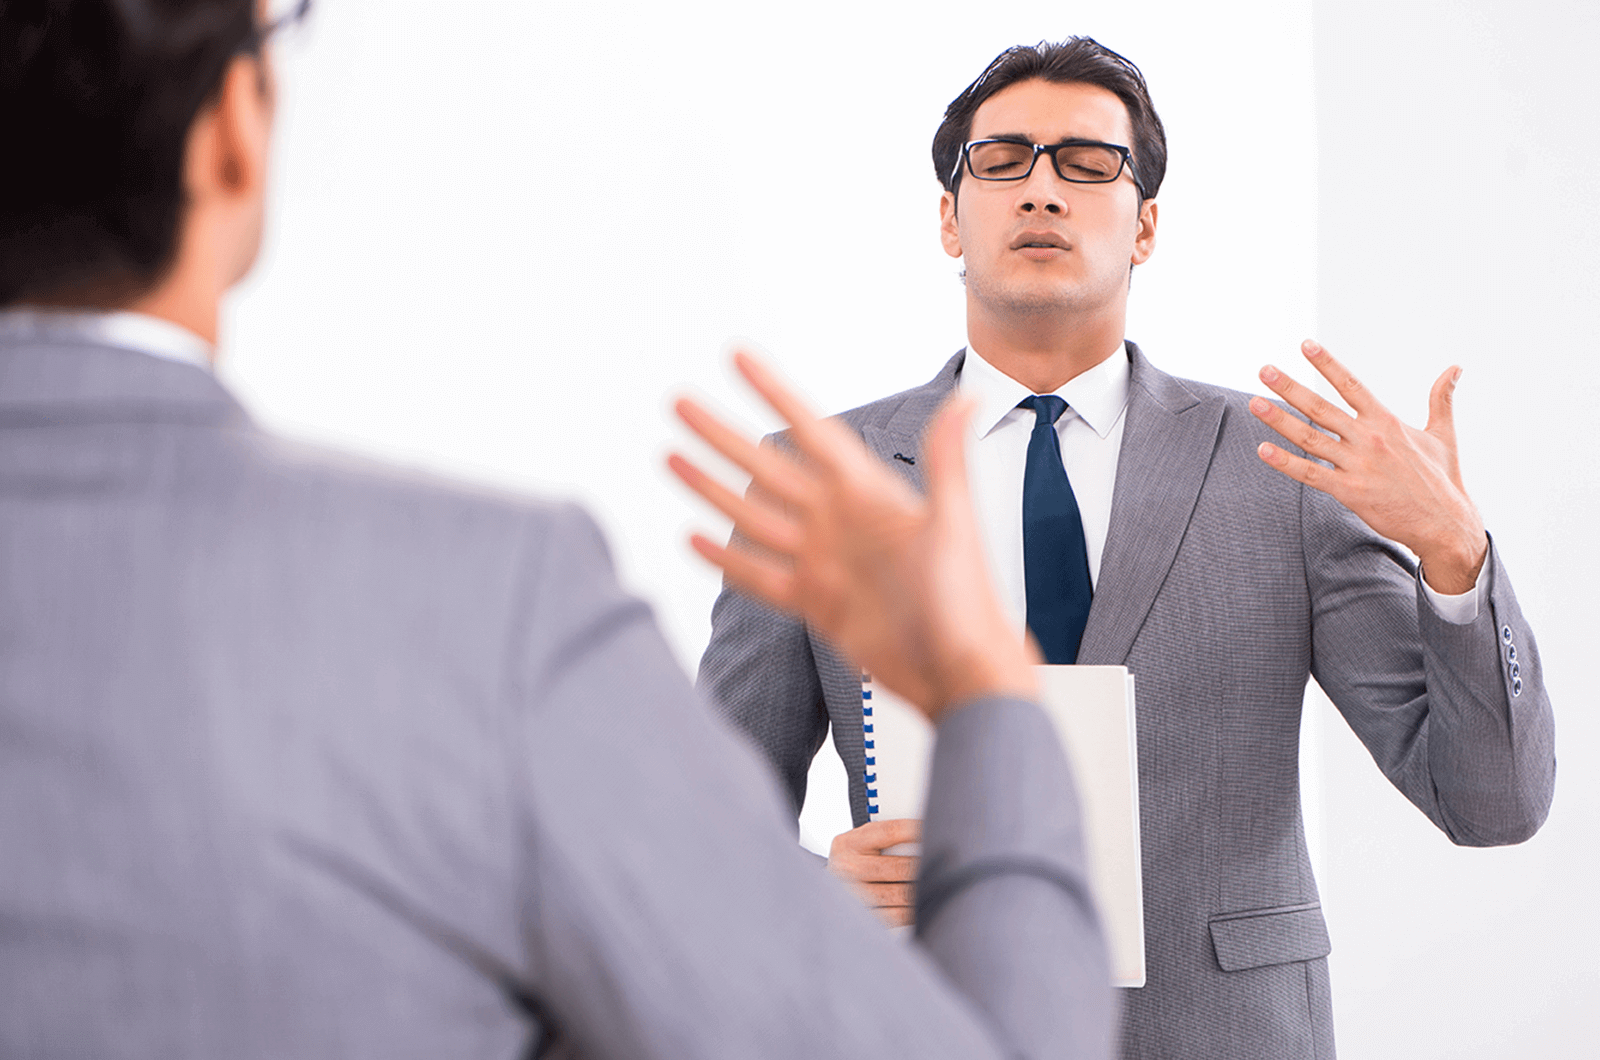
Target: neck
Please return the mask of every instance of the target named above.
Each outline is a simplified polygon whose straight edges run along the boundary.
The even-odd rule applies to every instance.
[[[155,287],[118,308],[148,314],[182,326],[205,340],[216,351],[218,338],[221,292],[214,282],[206,282],[215,274],[215,270],[194,261],[193,256],[180,253],[178,261]]]
[[[112,312],[122,311],[135,312],[162,319],[182,327],[203,339],[212,347],[214,360],[218,332],[220,292],[204,283],[205,272],[186,265],[181,254],[179,260],[154,287],[129,296],[124,285],[93,284],[26,299],[27,305],[58,310],[78,310]]]
[[[1081,373],[1097,366],[1121,348],[1125,332],[1125,313],[1120,306],[1115,312],[1089,319],[1058,311],[1010,317],[1001,322],[968,301],[968,340],[992,366],[1036,393],[1051,393]]]

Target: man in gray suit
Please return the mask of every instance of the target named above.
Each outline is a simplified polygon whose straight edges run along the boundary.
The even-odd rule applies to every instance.
[[[977,403],[969,458],[991,565],[1020,629],[1024,614],[1053,661],[1127,665],[1137,678],[1148,984],[1124,993],[1123,1055],[1140,1058],[1332,1057],[1327,935],[1302,831],[1297,764],[1302,701],[1308,675],[1318,679],[1390,780],[1457,844],[1520,843],[1544,821],[1554,787],[1553,724],[1536,648],[1499,557],[1460,482],[1450,408],[1454,369],[1435,384],[1427,431],[1406,428],[1315,343],[1304,353],[1355,409],[1347,415],[1272,368],[1262,380],[1326,434],[1271,402],[1161,373],[1123,333],[1131,269],[1153,253],[1166,142],[1142,77],[1132,64],[1087,38],[1006,51],[950,107],[934,141],[945,250],[964,259],[969,344],[930,383],[841,415],[883,459],[920,487],[923,433],[933,409],[957,390]],[[915,822],[867,822],[860,676],[820,634],[728,588],[717,601],[700,683],[767,751],[799,811],[809,763],[829,728],[847,771],[855,829],[835,839],[829,863],[892,922],[909,916],[915,860],[881,857],[880,848],[915,835]],[[1037,493],[1059,478],[1060,516]]]
[[[13,122],[12,190],[0,207],[0,1054],[9,1057],[856,1057],[1105,1056],[1113,1022],[1105,959],[1086,891],[1071,777],[1030,692],[1032,675],[986,583],[961,476],[958,419],[949,419],[931,505],[905,490],[848,436],[812,419],[768,379],[762,389],[794,422],[807,468],[745,444],[691,408],[694,423],[778,496],[800,482],[811,505],[803,524],[745,505],[685,470],[752,537],[779,526],[784,568],[724,555],[730,574],[813,616],[931,713],[940,726],[917,946],[872,932],[870,915],[792,846],[772,781],[748,749],[710,718],[673,662],[644,604],[619,589],[595,527],[579,510],[472,491],[285,442],[262,432],[211,374],[221,295],[250,270],[262,230],[273,89],[266,22],[250,0],[16,2],[0,8],[0,101]],[[1029,785],[1028,803],[999,797],[1000,781]],[[850,568],[863,553],[895,561]]]

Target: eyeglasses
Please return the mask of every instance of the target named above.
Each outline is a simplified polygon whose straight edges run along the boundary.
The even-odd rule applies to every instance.
[[[240,46],[240,51],[258,52],[269,38],[280,31],[291,27],[303,21],[309,13],[313,0],[268,0],[264,18]]]
[[[1025,179],[1030,175],[1039,156],[1049,155],[1057,175],[1063,180],[1074,183],[1099,184],[1115,182],[1126,167],[1142,198],[1147,197],[1132,164],[1130,149],[1124,146],[1087,140],[1070,140],[1052,145],[1034,144],[1014,139],[983,139],[968,142],[963,147],[952,176],[953,183],[964,160],[968,171],[974,178],[986,181],[1016,181]]]

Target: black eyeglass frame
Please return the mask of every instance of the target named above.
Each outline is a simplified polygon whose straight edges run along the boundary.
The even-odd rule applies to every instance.
[[[237,52],[258,54],[269,38],[280,31],[304,20],[310,12],[313,0],[299,0],[294,8],[268,23],[255,27],[240,45]]]
[[[962,145],[952,176],[953,185],[964,164],[968,173],[975,179],[987,182],[1003,182],[1025,180],[1030,175],[1040,155],[1048,153],[1057,176],[1067,182],[1085,184],[1106,184],[1115,182],[1126,168],[1142,200],[1148,197],[1138,176],[1130,148],[1122,145],[1084,139],[1072,139],[1049,145],[1040,144],[1007,137],[995,137],[969,141]],[[1032,153],[1027,168],[1021,174],[1000,177],[982,176],[973,168],[970,157],[971,148],[990,143],[1004,143],[1031,147]],[[1120,156],[1120,163],[1116,172],[1106,179],[1086,179],[1070,176],[1063,172],[1059,163],[1059,150],[1068,147],[1098,147],[1112,150]]]

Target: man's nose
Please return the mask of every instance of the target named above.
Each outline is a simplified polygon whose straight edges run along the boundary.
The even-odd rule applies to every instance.
[[[1036,161],[1032,171],[1024,181],[1018,203],[1019,211],[1025,213],[1039,212],[1054,215],[1067,213],[1066,199],[1061,194],[1063,181],[1058,177],[1048,156],[1041,155]]]

